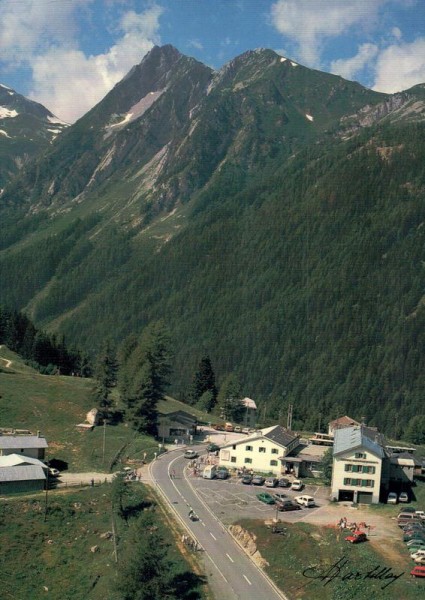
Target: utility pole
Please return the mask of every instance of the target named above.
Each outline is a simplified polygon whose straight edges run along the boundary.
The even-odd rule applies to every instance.
[[[103,442],[102,459],[103,464],[105,460],[105,454],[106,436],[106,420],[104,417],[103,426]]]
[[[292,423],[293,409],[293,405],[291,404],[289,404],[288,409],[287,424],[287,428],[290,432],[292,429]]]

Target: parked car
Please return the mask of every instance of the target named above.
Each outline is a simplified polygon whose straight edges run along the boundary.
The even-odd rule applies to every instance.
[[[190,459],[194,459],[198,457],[198,453],[196,451],[192,450],[186,450],[184,454],[184,458]]]
[[[289,485],[291,485],[289,480],[285,478],[280,478],[278,481],[278,486],[281,487],[286,488],[291,486]]]
[[[278,479],[275,477],[270,477],[266,478],[264,485],[267,487],[276,487],[278,483]]]
[[[425,520],[425,511],[420,510],[416,510],[415,513],[420,519]],[[406,509],[410,507],[406,507]]]
[[[414,559],[415,563],[419,564],[420,565],[425,565],[425,556],[418,556],[418,557]]]
[[[269,505],[271,505],[275,504],[275,500],[274,499],[270,494],[266,492],[262,492],[262,493],[257,494],[257,497],[260,501]]]
[[[211,443],[207,445],[206,450],[209,452],[217,452],[220,450],[220,446],[214,443]]]
[[[237,425],[234,428],[234,432],[237,433],[241,433],[242,431],[242,427]]]
[[[255,475],[252,479],[252,484],[255,485],[260,486],[264,484],[265,483],[265,479],[264,477],[259,475]]]
[[[407,541],[406,544],[407,547],[412,547],[410,546],[416,545],[425,547],[425,541],[421,539],[414,539]]]
[[[397,504],[398,502],[398,497],[397,493],[393,492],[388,493],[387,502],[389,504]]]
[[[407,493],[405,492],[401,492],[399,496],[399,502],[404,503],[408,503],[409,501],[409,497]]]
[[[403,507],[403,512],[406,513],[416,513],[415,508],[407,506],[408,507]]]
[[[346,537],[345,536],[345,541],[347,541],[354,544],[355,543],[359,543],[367,541],[367,536],[364,532],[358,530],[354,532],[350,535]]]
[[[425,566],[416,566],[411,570],[410,574],[414,577],[425,577]]]
[[[226,469],[228,468],[219,467],[216,472],[216,478],[219,479],[227,479],[229,476],[229,471]]]
[[[418,545],[413,545],[408,547],[408,552],[409,550],[410,555],[414,554],[418,551],[425,548],[424,546]]]
[[[285,500],[281,502],[277,502],[276,504],[278,511],[288,511],[301,510],[301,505],[298,504],[290,500]]]
[[[296,479],[294,480],[293,480],[291,485],[291,489],[297,491],[301,491],[304,487],[303,481]]]
[[[416,561],[416,559],[420,558],[424,558],[425,560],[425,549],[422,549],[410,554],[411,558]]]
[[[417,531],[412,531],[403,535],[403,542],[407,542],[411,540],[424,540],[425,542],[425,535]]]
[[[314,498],[311,496],[305,495],[301,495],[303,496],[299,496],[295,497],[295,501],[299,504],[304,506],[308,508],[314,507],[316,506]]]
[[[242,428],[242,433],[247,434],[251,433],[250,432],[249,428]]]
[[[248,474],[242,476],[241,481],[242,483],[247,485],[252,483],[253,477],[252,475]]]
[[[286,495],[284,493],[278,492],[276,493],[274,493],[273,496],[274,497],[276,501],[281,502],[285,500],[286,499]]]

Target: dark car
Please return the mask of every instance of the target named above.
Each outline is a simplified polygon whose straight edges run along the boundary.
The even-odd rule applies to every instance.
[[[282,488],[290,487],[290,485],[291,485],[289,480],[285,478],[280,478],[278,481],[278,487],[284,487]]]
[[[252,478],[252,484],[255,485],[260,486],[264,484],[265,480],[264,476],[256,475]]]
[[[252,479],[253,479],[252,475],[248,474],[247,474],[243,476],[242,475],[241,482],[244,484],[248,485],[252,483]]]
[[[219,479],[226,479],[229,477],[229,473],[227,469],[219,468],[216,472],[216,478]]]
[[[277,509],[277,510],[282,512],[287,511],[300,510],[302,509],[300,505],[293,502],[294,501],[288,500],[283,500],[285,501],[278,502],[276,503]]]
[[[403,510],[404,513],[416,513],[416,511],[414,507],[404,507]]]
[[[220,450],[220,446],[214,443],[210,443],[207,447],[206,450],[209,452],[218,452]]]
[[[260,501],[265,503],[269,505],[275,504],[275,500],[274,499],[270,494],[266,492],[262,492],[262,493],[257,494],[257,497]]]

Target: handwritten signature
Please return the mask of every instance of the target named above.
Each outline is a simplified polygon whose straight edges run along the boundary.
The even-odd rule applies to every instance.
[[[324,587],[336,579],[343,581],[360,580],[379,580],[385,582],[381,587],[382,590],[389,586],[404,574],[404,571],[397,575],[393,573],[391,568],[379,565],[367,571],[363,572],[356,570],[351,570],[347,568],[349,561],[347,557],[342,557],[335,563],[329,567],[325,567],[318,565],[306,568],[302,573],[304,577],[315,580],[322,581]]]

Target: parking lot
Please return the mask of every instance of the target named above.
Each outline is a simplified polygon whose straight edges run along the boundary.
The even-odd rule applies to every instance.
[[[285,488],[268,488],[264,486],[245,485],[240,482],[240,478],[233,477],[226,480],[213,479],[209,480],[194,476],[187,472],[188,476],[197,493],[219,519],[227,524],[241,518],[272,518],[276,516],[276,506],[265,504],[257,499],[257,495],[261,492],[267,492],[272,495],[277,492],[285,494],[288,499],[294,499],[297,495],[306,494],[313,496],[317,504],[316,508],[304,508],[296,511],[278,512],[279,519],[290,522],[296,522],[317,511],[319,507],[328,504],[329,489],[322,486],[306,486],[301,493]]]

